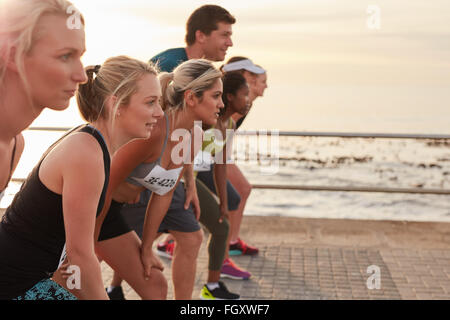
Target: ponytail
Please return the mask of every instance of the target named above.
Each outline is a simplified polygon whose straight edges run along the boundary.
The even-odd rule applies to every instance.
[[[78,92],[76,97],[80,112],[82,116],[86,121],[91,122],[95,121],[102,115],[103,103],[101,99],[101,95],[98,94],[99,90],[100,89],[95,87],[98,83],[94,77],[94,74],[97,75],[100,69],[100,64],[95,66],[89,66],[85,68],[86,73],[87,77],[87,82],[79,85]]]
[[[138,91],[137,82],[146,74],[152,74],[156,76],[157,72],[155,67],[151,62],[147,63],[125,56],[118,56],[107,59],[102,66],[90,66],[85,69],[88,79],[86,83],[80,85],[77,94],[77,101],[80,112],[84,119],[89,122],[93,122],[100,118],[111,118],[113,121],[116,111],[120,105],[128,105],[132,95]],[[109,114],[104,105],[107,99],[112,96],[117,97],[117,101],[112,110],[112,114]]]
[[[174,76],[174,72],[170,73],[163,73],[159,75],[159,79],[161,86],[161,92],[163,93],[161,99],[161,106],[164,112],[165,111],[178,105],[183,102],[183,96],[182,92],[177,92],[174,86],[174,81],[173,83]]]
[[[211,62],[204,59],[191,59],[181,64],[171,73],[164,73],[159,76],[162,92],[162,106],[163,110],[168,111],[178,109],[184,109],[185,105],[184,94],[187,90],[191,90],[193,94],[199,98],[203,97],[203,92],[211,88],[217,79],[221,79],[222,73],[213,66]]]

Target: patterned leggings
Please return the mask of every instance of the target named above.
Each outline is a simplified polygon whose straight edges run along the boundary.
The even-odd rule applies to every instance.
[[[76,297],[55,282],[49,279],[44,279],[36,284],[23,295],[16,298],[13,300],[77,300]]]

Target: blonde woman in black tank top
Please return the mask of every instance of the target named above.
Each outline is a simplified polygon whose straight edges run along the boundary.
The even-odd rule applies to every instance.
[[[78,84],[87,80],[80,59],[84,49],[84,23],[83,16],[79,15],[80,28],[71,30],[66,27],[66,21],[69,17],[66,12],[72,4],[68,1],[42,0],[29,1],[25,0],[5,0],[0,2],[0,180],[0,195],[5,190],[24,149],[24,140],[21,132],[27,128],[42,111],[46,107],[56,110],[63,110],[69,106],[69,100],[73,96]],[[68,54],[71,54],[69,63],[66,59]],[[40,33],[40,37],[35,36]],[[29,38],[33,40],[28,42]]]

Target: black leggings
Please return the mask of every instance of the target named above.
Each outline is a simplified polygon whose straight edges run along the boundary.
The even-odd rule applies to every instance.
[[[199,199],[201,212],[200,221],[206,228],[210,234],[208,241],[208,250],[209,256],[208,269],[214,271],[220,270],[224,260],[226,249],[229,230],[229,223],[227,219],[223,219],[222,223],[219,223],[219,219],[221,214],[219,206],[215,196],[202,182],[197,179],[196,182],[197,191]]]
[[[209,264],[209,270],[216,271],[221,269],[228,243],[227,241],[229,230],[229,223],[227,219],[223,219],[222,223],[219,223],[219,219],[221,214],[217,194],[214,183],[213,170],[205,172],[199,172],[197,175],[196,184],[200,205],[201,212],[200,221],[208,230],[210,232],[210,236],[208,240]],[[227,180],[227,188],[228,210],[232,211],[238,208],[240,201],[240,196],[230,182]]]

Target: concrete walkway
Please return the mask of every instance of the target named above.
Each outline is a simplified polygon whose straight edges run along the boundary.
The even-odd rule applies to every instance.
[[[407,222],[287,218],[275,217],[245,217],[240,236],[251,244],[259,247],[260,254],[252,257],[240,256],[233,258],[238,265],[252,273],[252,279],[245,281],[223,280],[231,291],[240,293],[242,299],[289,299],[293,300],[344,299],[450,299],[450,223]],[[198,299],[202,287],[207,277],[207,255],[206,244],[207,232],[200,253],[193,299]],[[170,261],[161,257],[165,267],[164,273],[169,281],[169,289],[168,300],[173,298]],[[113,271],[103,262],[102,267],[105,285],[109,284]],[[139,299],[139,297],[128,285],[124,284],[127,299]]]
[[[331,299],[450,299],[450,223],[329,219],[312,219],[245,216],[241,230],[241,237],[261,250],[258,256],[240,256],[232,258],[238,265],[252,273],[252,279],[245,281],[223,280],[231,291],[241,294],[242,299],[310,300]],[[197,300],[207,277],[207,259],[206,240],[208,235],[205,231],[205,239],[200,250],[195,287],[192,298]],[[173,299],[170,260],[160,258],[165,266],[164,273],[169,283],[168,299]],[[102,270],[105,286],[109,284],[112,277],[112,270],[103,261]],[[124,282],[126,299],[139,299],[138,295]],[[3,214],[4,210],[0,210],[0,218]]]

